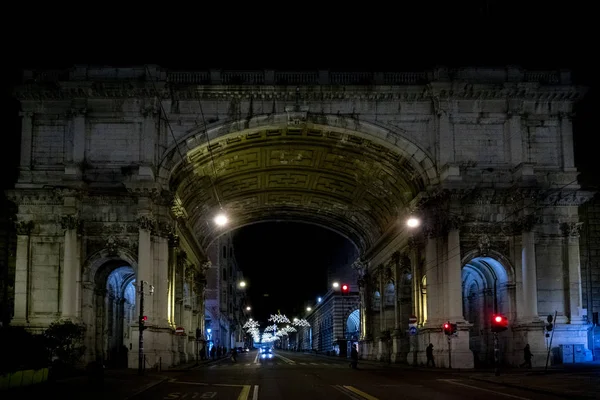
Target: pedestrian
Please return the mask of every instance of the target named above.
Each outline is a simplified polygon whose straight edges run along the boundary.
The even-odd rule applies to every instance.
[[[351,347],[351,355],[350,353],[351,362],[350,364],[351,368],[356,369],[357,369],[358,355],[358,351],[356,345],[353,344]]]
[[[433,345],[431,342],[428,347],[426,349],[426,354],[427,362],[426,366],[429,367],[430,362],[433,367],[435,367],[435,365],[433,353]]]
[[[530,349],[530,345],[526,344],[524,348],[524,363],[520,364],[520,367],[526,367],[530,370],[532,368],[532,364],[531,360],[533,356],[533,355]]]

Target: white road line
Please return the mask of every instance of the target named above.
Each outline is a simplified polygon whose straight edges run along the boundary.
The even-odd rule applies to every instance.
[[[253,391],[253,395],[252,400],[258,400],[258,396],[259,386],[257,385],[255,385]]]
[[[259,355],[258,351],[254,360],[254,363],[258,363]]]
[[[477,390],[493,393],[497,395],[524,400],[531,400],[531,399],[514,395],[487,389],[462,383],[458,382],[455,382],[457,381],[453,379],[438,379],[438,381],[442,381],[448,383],[460,386],[466,387]]]
[[[296,364],[295,361],[294,361],[290,359],[285,357],[278,354],[275,354],[275,357],[277,357],[284,361],[285,362],[292,365]]]

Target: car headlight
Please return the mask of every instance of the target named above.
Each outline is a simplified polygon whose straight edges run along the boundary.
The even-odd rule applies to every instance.
[[[271,354],[269,354],[269,358],[272,358],[274,356]]]
[[[266,357],[266,354],[262,354],[261,357],[264,358]]]

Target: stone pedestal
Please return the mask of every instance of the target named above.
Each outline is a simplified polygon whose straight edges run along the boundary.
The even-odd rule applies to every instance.
[[[392,346],[391,361],[392,363],[405,364],[408,362],[407,358],[409,351],[410,346],[409,339],[411,338],[398,335],[400,334],[396,334],[392,336]]]
[[[544,323],[539,320],[537,321],[524,323],[520,322],[513,324],[511,332],[500,333],[500,339],[502,359],[505,365],[516,366],[524,362],[524,347],[528,344],[533,355],[532,362],[532,367],[541,367],[545,366],[547,354],[547,345],[544,333]],[[503,336],[508,336],[511,340],[503,340]],[[503,346],[504,342],[508,345]]]
[[[378,338],[377,341],[378,348],[377,351],[377,361],[384,362],[390,362],[391,355],[392,351],[392,342],[391,338]]]
[[[373,340],[368,339],[370,340],[363,340],[359,341],[359,358],[365,360],[375,360],[377,352],[373,341]]]

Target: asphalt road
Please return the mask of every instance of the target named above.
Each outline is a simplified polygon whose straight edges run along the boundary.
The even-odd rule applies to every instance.
[[[549,400],[561,398],[519,389],[506,387],[469,379],[467,375],[444,372],[400,369],[363,364],[356,370],[351,369],[346,361],[318,357],[300,353],[274,352],[273,360],[260,360],[256,351],[238,355],[237,363],[224,359],[214,364],[174,374],[170,379],[142,393],[136,398],[151,399],[174,399],[289,400],[349,400],[446,399],[485,399],[489,400],[528,399],[540,399]]]

